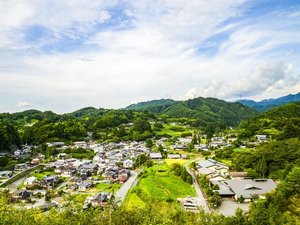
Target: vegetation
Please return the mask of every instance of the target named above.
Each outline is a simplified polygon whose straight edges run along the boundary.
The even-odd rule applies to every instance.
[[[0,224],[22,224],[27,225],[37,224],[41,225],[46,224],[76,224],[127,225],[160,224],[175,224],[228,225],[238,224],[241,225],[264,225],[275,224],[273,225],[299,224],[300,190],[299,182],[300,176],[300,167],[296,167],[287,175],[286,179],[279,184],[275,192],[268,195],[266,199],[261,199],[252,205],[248,214],[244,213],[240,210],[237,210],[235,216],[227,217],[213,213],[207,214],[202,211],[198,213],[183,211],[183,209],[174,202],[149,202],[141,207],[132,207],[128,208],[123,206],[119,207],[111,204],[111,207],[82,209],[82,205],[78,203],[65,205],[62,209],[52,208],[46,214],[38,209],[27,209],[19,207],[13,207],[8,200],[10,195],[6,192],[0,192]]]
[[[277,179],[284,179],[287,173],[295,166],[300,165],[300,141],[298,138],[286,139],[288,140],[275,141],[262,145],[255,149],[251,151],[239,152],[241,153],[237,154],[233,160],[233,167],[237,170],[247,170],[249,175],[253,177],[271,177]]]
[[[167,202],[176,202],[178,197],[195,196],[195,191],[193,187],[189,183],[185,182],[182,178],[188,180],[187,176],[184,172],[180,172],[184,169],[178,164],[180,168],[179,172],[174,170],[175,169],[165,164],[160,164],[158,165],[154,165],[150,167],[145,169],[140,175],[140,179],[137,186],[132,189],[127,198],[124,204],[130,207],[134,205],[142,207],[147,203],[164,201]]]
[[[218,99],[212,98],[204,98],[200,97],[198,98],[192,99],[185,101],[178,101],[170,103],[171,102],[163,100],[146,102],[131,106],[127,107],[130,109],[147,110],[156,113],[161,114],[165,114],[171,117],[177,118],[181,117],[192,118],[196,120],[193,121],[193,125],[202,127],[206,132],[214,133],[215,131],[222,130],[229,126],[233,126],[238,124],[241,120],[255,116],[257,113],[257,111],[239,103],[231,103],[223,101]]]
[[[220,188],[217,186],[210,187],[210,183],[208,179],[207,179],[205,175],[202,175],[198,177],[198,180],[202,191],[204,192],[206,199],[208,202],[210,206],[210,207],[215,209],[221,206],[222,200],[220,196],[218,195],[217,190]]]
[[[125,109],[138,110],[148,110],[154,113],[158,113],[162,111],[166,108],[170,106],[176,102],[177,101],[175,101],[171,99],[162,99],[158,100],[154,100],[146,102],[142,102],[135,104],[130,105]]]
[[[264,113],[258,116],[248,120],[242,122],[239,127],[240,131],[239,138],[250,138],[257,134],[267,134],[270,138],[275,139],[279,139],[281,140],[300,136],[300,101],[295,103],[291,103],[275,108]]]
[[[19,135],[15,127],[9,122],[0,120],[0,152],[3,151],[10,151],[12,145],[15,145],[20,146],[21,142],[20,136]]]

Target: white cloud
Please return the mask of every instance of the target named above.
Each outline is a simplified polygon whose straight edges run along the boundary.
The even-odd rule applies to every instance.
[[[0,111],[16,109],[8,102],[17,102],[22,98],[43,109],[53,109],[63,112],[90,105],[98,107],[123,107],[134,101],[142,101],[171,95],[175,98],[191,98],[199,95],[226,98],[238,98],[239,95],[262,98],[277,93],[286,94],[297,89],[299,85],[299,75],[300,67],[297,65],[300,55],[295,46],[299,45],[300,35],[298,27],[300,20],[296,12],[270,16],[266,13],[259,18],[245,17],[248,1],[225,0],[221,2],[217,0],[208,1],[200,0],[165,0],[117,1],[92,0],[87,3],[85,0],[61,1],[18,0],[0,1],[0,28],[0,90],[4,93],[0,94]],[[26,41],[26,30],[37,24],[51,33],[37,41]],[[59,49],[69,44],[69,39],[81,41],[77,49],[75,44],[71,52]],[[43,50],[44,44],[52,44],[54,50]],[[60,46],[55,44],[61,40]]]
[[[293,64],[288,64],[281,62],[276,62],[278,63],[265,64],[256,69],[253,73],[248,76],[237,81],[229,82],[218,80],[213,81],[204,89],[195,87],[191,89],[186,93],[185,98],[190,98],[200,96],[207,96],[229,99],[236,99],[240,97],[250,97],[262,95],[271,91],[275,91],[293,87],[299,84],[300,80],[300,76],[296,74],[293,68]]]
[[[23,101],[18,103],[18,107],[30,107],[31,105],[29,102]]]

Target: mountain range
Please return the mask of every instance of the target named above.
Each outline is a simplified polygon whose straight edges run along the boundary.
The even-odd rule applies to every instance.
[[[287,103],[292,102],[300,101],[300,92],[296,94],[289,94],[289,95],[277,98],[266,99],[258,102],[252,100],[244,99],[237,101],[240,102],[242,104],[255,109],[259,111],[266,111],[275,107],[283,105]]]

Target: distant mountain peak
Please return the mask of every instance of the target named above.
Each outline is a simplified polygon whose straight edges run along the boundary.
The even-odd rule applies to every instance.
[[[237,101],[240,102],[242,104],[255,109],[259,111],[265,111],[284,104],[292,102],[300,101],[300,92],[296,94],[291,94],[277,98],[275,98],[265,99],[257,102],[252,100],[244,99]]]

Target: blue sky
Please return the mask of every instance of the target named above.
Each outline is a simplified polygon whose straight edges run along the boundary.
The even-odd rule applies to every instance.
[[[112,0],[108,1],[100,0],[42,0],[0,0],[0,111],[20,111],[33,108],[58,112],[66,112],[87,106],[111,108],[120,108],[135,102],[167,97],[182,100],[199,96],[219,98],[232,101],[240,97],[258,100],[266,98],[277,97],[300,91],[299,63],[300,55],[300,2],[295,0],[261,0],[257,1],[243,0],[188,0]]]

